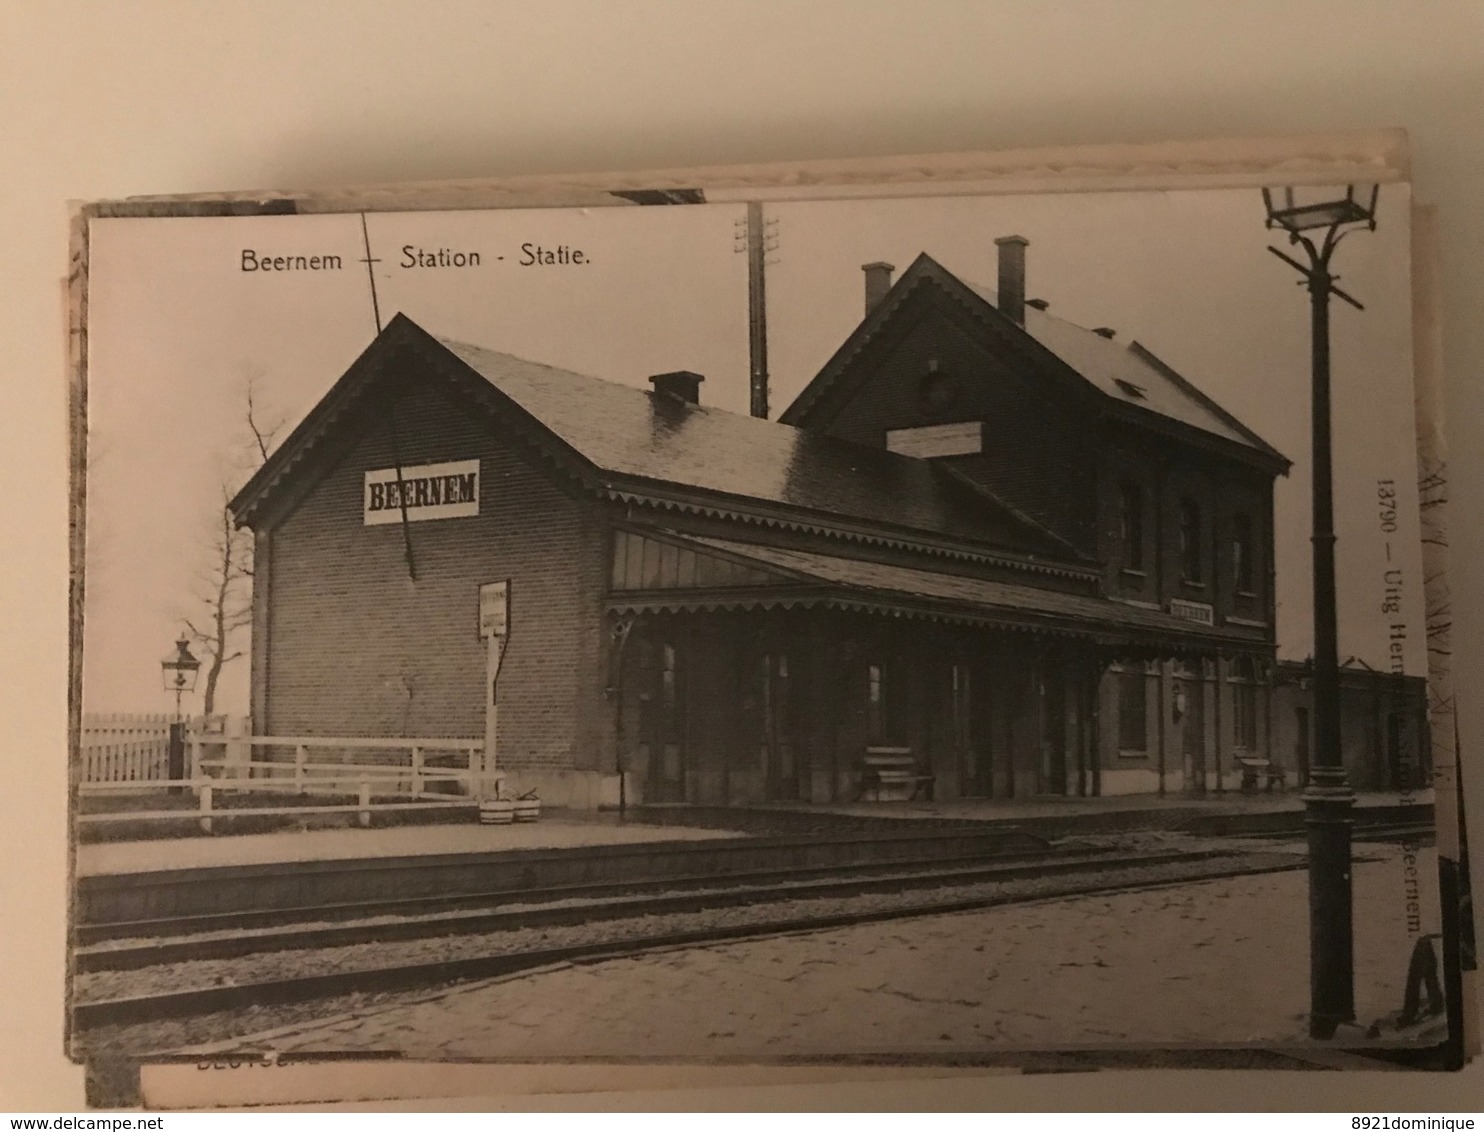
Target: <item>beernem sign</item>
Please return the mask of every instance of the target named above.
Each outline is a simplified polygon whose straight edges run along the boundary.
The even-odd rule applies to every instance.
[[[370,470],[364,474],[363,509],[365,525],[401,523],[405,511],[407,522],[478,516],[479,512],[479,459],[434,464]]]

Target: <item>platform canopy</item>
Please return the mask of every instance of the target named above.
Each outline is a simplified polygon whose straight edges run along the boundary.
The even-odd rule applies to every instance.
[[[1164,611],[1094,596],[819,552],[667,531],[631,532],[616,540],[610,610],[619,614],[767,609],[818,608],[869,612],[1082,639],[1122,652],[1206,654],[1246,652],[1266,657],[1272,646],[1240,631],[1194,622]]]

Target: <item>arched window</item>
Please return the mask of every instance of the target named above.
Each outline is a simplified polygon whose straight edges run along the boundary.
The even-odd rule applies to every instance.
[[[1180,501],[1180,558],[1182,580],[1191,583],[1201,583],[1203,579],[1203,556],[1202,552],[1203,528],[1200,504],[1188,497]]]

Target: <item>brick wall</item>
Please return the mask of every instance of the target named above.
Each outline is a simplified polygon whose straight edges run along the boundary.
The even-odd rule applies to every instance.
[[[1399,678],[1385,674],[1346,669],[1341,675],[1341,735],[1342,755],[1350,785],[1358,791],[1421,790],[1431,783],[1431,766],[1425,681],[1417,677]],[[1295,665],[1284,665],[1273,695],[1273,743],[1276,759],[1290,769],[1290,782],[1299,782],[1305,760],[1314,758],[1312,686],[1299,678],[1308,675]],[[1301,724],[1308,734],[1299,735]]]
[[[319,481],[266,539],[270,561],[259,584],[254,697],[256,730],[271,734],[479,737],[484,733],[485,644],[477,634],[478,585],[511,578],[511,637],[500,680],[498,727],[499,762],[504,768],[584,769],[611,765],[602,690],[602,599],[606,553],[603,524],[596,511],[568,496],[481,422],[436,394],[418,392],[382,409],[376,424]],[[482,461],[479,516],[409,523],[416,580],[409,577],[402,524],[364,526],[361,497],[364,471],[394,466],[396,450],[404,466],[476,458]]]
[[[1099,490],[1099,557],[1104,563],[1107,592],[1165,606],[1172,597],[1211,604],[1221,624],[1230,616],[1267,625],[1265,630],[1252,626],[1254,637],[1273,639],[1272,536],[1272,478],[1238,462],[1149,437],[1121,437],[1110,444]],[[1181,500],[1193,499],[1201,509],[1203,584],[1195,586],[1181,579]],[[1137,485],[1142,500],[1144,548],[1140,570],[1126,569],[1130,559],[1123,540],[1121,490],[1123,484]],[[1237,515],[1246,515],[1251,523],[1253,565],[1251,590],[1238,591],[1232,549]]]
[[[1007,502],[1079,546],[1091,550],[1095,520],[1096,464],[1090,453],[1088,421],[1067,410],[1056,392],[1047,390],[1045,375],[1024,373],[1027,363],[1008,353],[992,353],[974,333],[916,299],[922,308],[907,307],[900,334],[877,342],[855,364],[872,372],[863,385],[823,427],[830,433],[865,445],[884,446],[887,430],[962,421],[986,421],[984,453],[952,458],[952,464]],[[934,407],[923,399],[922,382],[934,369],[958,384],[952,402]]]

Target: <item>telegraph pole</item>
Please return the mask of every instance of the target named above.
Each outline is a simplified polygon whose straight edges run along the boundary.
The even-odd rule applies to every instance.
[[[749,202],[747,206],[744,247],[747,255],[749,318],[750,396],[750,415],[764,419],[769,416],[769,379],[767,349],[766,303],[765,273],[768,252],[776,248],[776,239],[770,239],[767,229],[777,223],[765,221],[761,202]]]

